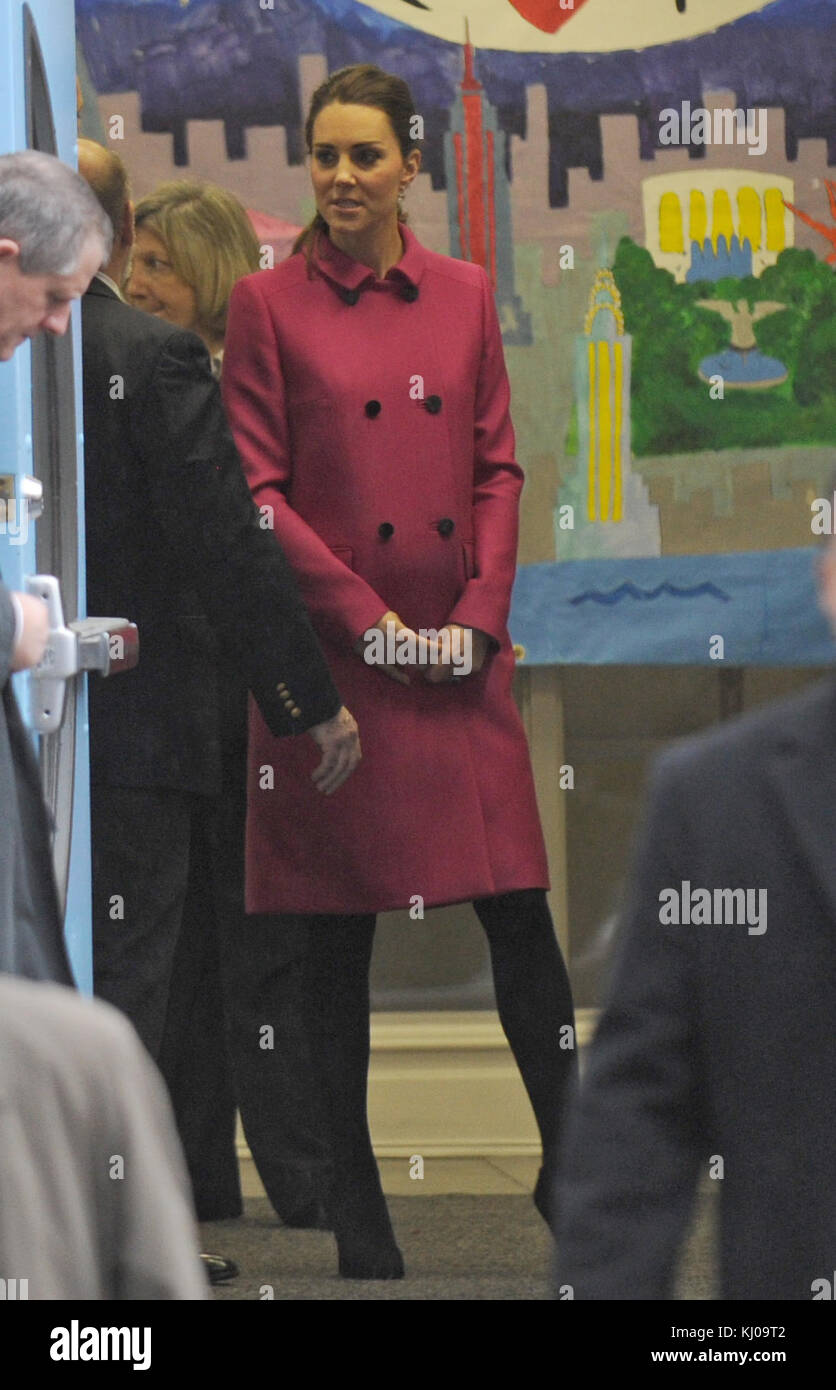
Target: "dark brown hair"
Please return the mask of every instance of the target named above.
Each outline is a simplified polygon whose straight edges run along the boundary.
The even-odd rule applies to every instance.
[[[335,102],[375,107],[383,111],[389,119],[405,160],[413,150],[420,149],[420,141],[412,137],[411,130],[415,109],[409,86],[402,78],[386,72],[374,64],[364,63],[345,67],[334,72],[313,93],[305,127],[307,153],[312,154],[313,129],[316,118],[325,107]],[[293,244],[293,252],[305,250],[309,270],[318,234],[329,229],[327,223],[318,211]],[[405,221],[407,216],[399,209],[398,220]]]

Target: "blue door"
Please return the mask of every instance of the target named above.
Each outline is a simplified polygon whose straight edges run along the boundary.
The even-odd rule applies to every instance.
[[[43,573],[57,578],[66,623],[84,616],[83,474],[81,470],[80,323],[76,304],[71,330],[61,340],[41,336],[18,349],[11,361],[0,366],[0,572],[9,588],[25,590],[29,577]],[[34,147],[56,155],[69,164],[76,165],[76,83],[74,11],[72,0],[0,0],[0,153]],[[86,680],[82,675],[67,681],[59,728],[38,738],[45,793],[54,819],[54,857],[69,952],[80,988],[92,990],[90,857]],[[18,698],[25,716],[30,717],[33,694],[40,684],[27,675],[16,677]]]

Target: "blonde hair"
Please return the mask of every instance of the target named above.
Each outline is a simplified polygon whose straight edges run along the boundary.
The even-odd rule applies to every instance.
[[[225,334],[229,301],[234,284],[243,276],[260,268],[260,246],[244,207],[237,198],[218,185],[186,181],[172,181],[163,184],[136,204],[135,215],[137,228],[144,227],[158,236],[165,246],[175,272],[194,291],[199,324],[212,336],[222,340]]]

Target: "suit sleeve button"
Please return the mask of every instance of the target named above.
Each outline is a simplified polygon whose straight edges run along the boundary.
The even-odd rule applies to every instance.
[[[391,522],[382,522],[378,527],[378,535],[384,541],[389,539],[394,534],[395,528]]]
[[[437,529],[439,534],[444,537],[449,537],[453,532],[455,528],[455,524],[453,520],[449,518],[442,518],[437,524]]]
[[[375,418],[381,413],[381,402],[375,399],[371,399],[365,403],[365,414],[370,418]]]
[[[435,414],[439,413],[442,407],[442,401],[440,396],[434,394],[427,397],[424,402],[425,409],[431,414]]]

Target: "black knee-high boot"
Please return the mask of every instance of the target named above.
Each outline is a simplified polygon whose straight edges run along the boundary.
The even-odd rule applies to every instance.
[[[539,1211],[550,1226],[554,1227],[554,1187],[562,1125],[566,1109],[577,1080],[577,1056],[572,995],[566,968],[558,945],[544,890],[529,889],[477,900],[473,903],[489,941],[498,1013],[532,1104],[543,1145],[543,1161],[534,1196]]]
[[[369,973],[375,924],[374,916],[311,916],[311,942],[307,957],[307,997],[311,1011],[310,1032],[327,1113],[333,1161],[333,1180],[327,1204],[338,1246],[340,1274],[347,1278],[388,1279],[404,1277],[403,1260],[394,1237],[369,1134],[367,1115],[367,1086],[370,1048]]]

